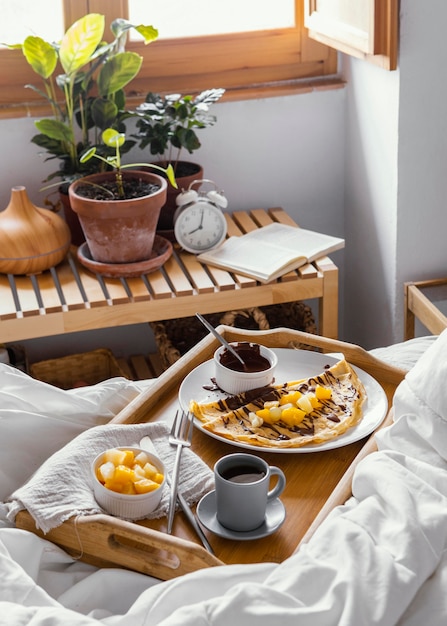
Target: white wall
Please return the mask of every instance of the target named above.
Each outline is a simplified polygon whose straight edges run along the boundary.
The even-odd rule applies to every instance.
[[[346,108],[346,128],[347,132],[345,234],[347,242],[346,254],[344,338],[369,348],[403,340],[404,281],[428,279],[447,275],[447,248],[446,244],[447,218],[446,204],[447,186],[446,168],[447,138],[446,108],[447,86],[443,78],[447,60],[444,25],[447,17],[447,4],[442,0],[428,0],[422,3],[411,0],[402,0],[400,10],[400,35],[399,68],[396,72],[386,72],[356,59],[344,58],[343,71],[348,82]]]

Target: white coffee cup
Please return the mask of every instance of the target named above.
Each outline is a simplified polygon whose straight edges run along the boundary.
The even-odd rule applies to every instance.
[[[240,532],[250,531],[260,527],[265,520],[267,505],[269,501],[280,496],[286,486],[286,479],[282,470],[275,466],[271,466],[261,458],[251,454],[243,453],[234,453],[221,458],[216,463],[214,468],[216,503],[216,515],[219,523],[229,529]],[[275,486],[270,490],[270,478],[275,475],[277,479]]]

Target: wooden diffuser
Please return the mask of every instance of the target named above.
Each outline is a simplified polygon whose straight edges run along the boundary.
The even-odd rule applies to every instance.
[[[47,209],[36,207],[30,200],[24,186],[17,186],[12,188],[10,202],[6,209],[0,212],[0,272],[14,274],[36,274],[55,266],[63,260],[69,250],[71,239],[70,231],[66,223],[61,217]]]

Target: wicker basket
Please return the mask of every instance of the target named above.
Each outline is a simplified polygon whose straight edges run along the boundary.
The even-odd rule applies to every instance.
[[[314,317],[311,308],[303,302],[293,302],[289,303],[205,315],[204,317],[214,326],[221,324],[249,330],[266,330],[272,328],[284,327],[316,334],[317,330]],[[163,365],[166,368],[173,364],[199,341],[209,333],[196,317],[183,318],[150,323],[153,332]],[[308,350],[308,346],[303,346]]]
[[[122,369],[111,351],[107,349],[97,349],[97,350],[34,363],[30,367],[30,375],[37,379],[63,389],[70,389],[76,387],[95,384],[112,377],[128,377]]]

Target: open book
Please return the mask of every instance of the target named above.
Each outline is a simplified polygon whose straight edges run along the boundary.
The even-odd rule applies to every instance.
[[[344,247],[345,243],[344,239],[312,231],[278,223],[273,223],[238,237],[231,237],[218,247],[210,251],[202,253],[197,257],[199,261],[254,278],[263,283],[269,282],[284,274],[316,259],[331,253]]]

